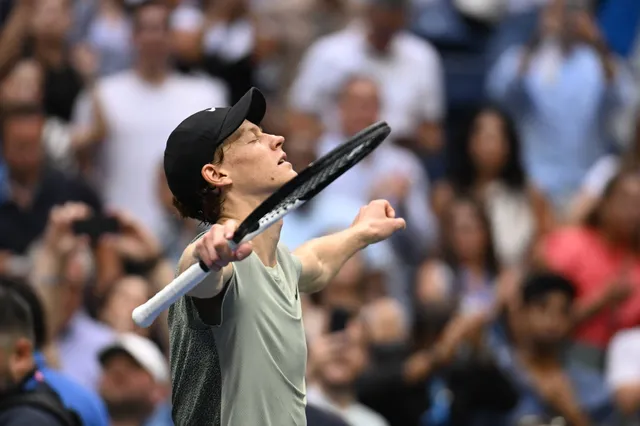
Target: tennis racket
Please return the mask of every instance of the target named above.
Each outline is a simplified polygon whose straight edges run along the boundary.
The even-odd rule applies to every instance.
[[[387,138],[391,130],[386,122],[378,122],[366,128],[332,151],[312,163],[299,174],[276,191],[251,213],[238,227],[229,243],[230,247],[234,250],[241,244],[253,239],[287,214],[293,211],[312,198],[369,154]],[[194,288],[207,277],[210,271],[204,263],[200,262],[190,267],[145,303],[134,310],[132,316],[135,323],[142,327],[147,327],[165,310]]]

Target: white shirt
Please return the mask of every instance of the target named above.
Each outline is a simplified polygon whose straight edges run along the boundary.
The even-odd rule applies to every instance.
[[[611,341],[608,351],[606,371],[606,379],[608,384],[614,391],[625,385],[636,384],[640,384],[640,326],[632,329],[628,329],[617,333]]]
[[[310,47],[301,62],[298,75],[292,86],[290,94],[290,102],[293,107],[304,112],[317,114],[322,117],[329,129],[336,130],[335,101],[339,91],[348,78],[358,74],[365,75],[380,83],[382,106],[382,119],[386,120],[393,130],[394,135],[413,135],[420,124],[425,121],[440,121],[444,114],[443,70],[438,53],[429,43],[407,32],[401,32],[396,35],[389,46],[389,52],[384,55],[374,52],[367,42],[363,24],[355,23],[346,29],[321,38]]]
[[[180,122],[195,112],[214,106],[228,105],[226,88],[220,83],[207,78],[171,75],[160,85],[151,85],[144,81],[133,71],[126,71],[102,80],[97,85],[98,95],[107,130],[107,137],[101,146],[98,162],[100,175],[97,180],[107,207],[127,210],[160,237],[164,224],[164,214],[159,200],[157,182],[158,170],[161,165],[168,136]]]
[[[536,233],[536,219],[528,195],[523,191],[513,191],[502,183],[495,182],[488,189],[485,203],[491,223],[492,233],[497,257],[501,265],[508,266],[517,265],[524,261]]]
[[[389,426],[388,422],[379,414],[367,407],[359,403],[355,402],[346,407],[340,407],[335,404],[326,397],[319,388],[314,386],[307,389],[307,398],[308,402],[335,413],[339,415],[344,419],[352,426]]]

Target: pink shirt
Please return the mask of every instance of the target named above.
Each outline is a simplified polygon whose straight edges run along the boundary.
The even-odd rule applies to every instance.
[[[544,253],[547,264],[550,268],[572,280],[577,287],[578,303],[585,304],[597,298],[606,290],[606,286],[620,277],[628,253],[609,244],[595,231],[585,228],[565,228],[548,235],[544,242]],[[640,256],[636,256],[631,269],[631,283],[635,290],[629,298],[613,309],[608,308],[586,321],[576,331],[575,339],[604,349],[615,332],[621,329],[632,327],[640,324]]]

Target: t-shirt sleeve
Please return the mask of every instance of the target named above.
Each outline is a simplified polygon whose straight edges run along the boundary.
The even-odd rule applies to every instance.
[[[621,332],[615,335],[611,342],[608,351],[606,371],[606,379],[609,386],[614,390],[628,384],[635,384],[640,383],[640,364],[638,360],[640,357],[640,329],[634,329]]]
[[[301,275],[302,269],[302,265],[300,259],[296,255],[292,253],[289,249],[283,242],[278,243],[279,259],[282,268],[286,275],[292,276],[292,281],[296,283],[299,281]]]
[[[21,406],[9,410],[1,414],[0,415],[0,425],[5,426],[32,426],[36,425],[41,426],[65,426],[55,416],[45,411],[28,406]]]

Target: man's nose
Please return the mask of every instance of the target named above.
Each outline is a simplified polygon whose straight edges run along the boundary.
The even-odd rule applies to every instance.
[[[270,140],[270,144],[272,149],[275,150],[279,149],[284,143],[285,140],[283,136],[271,135]]]

